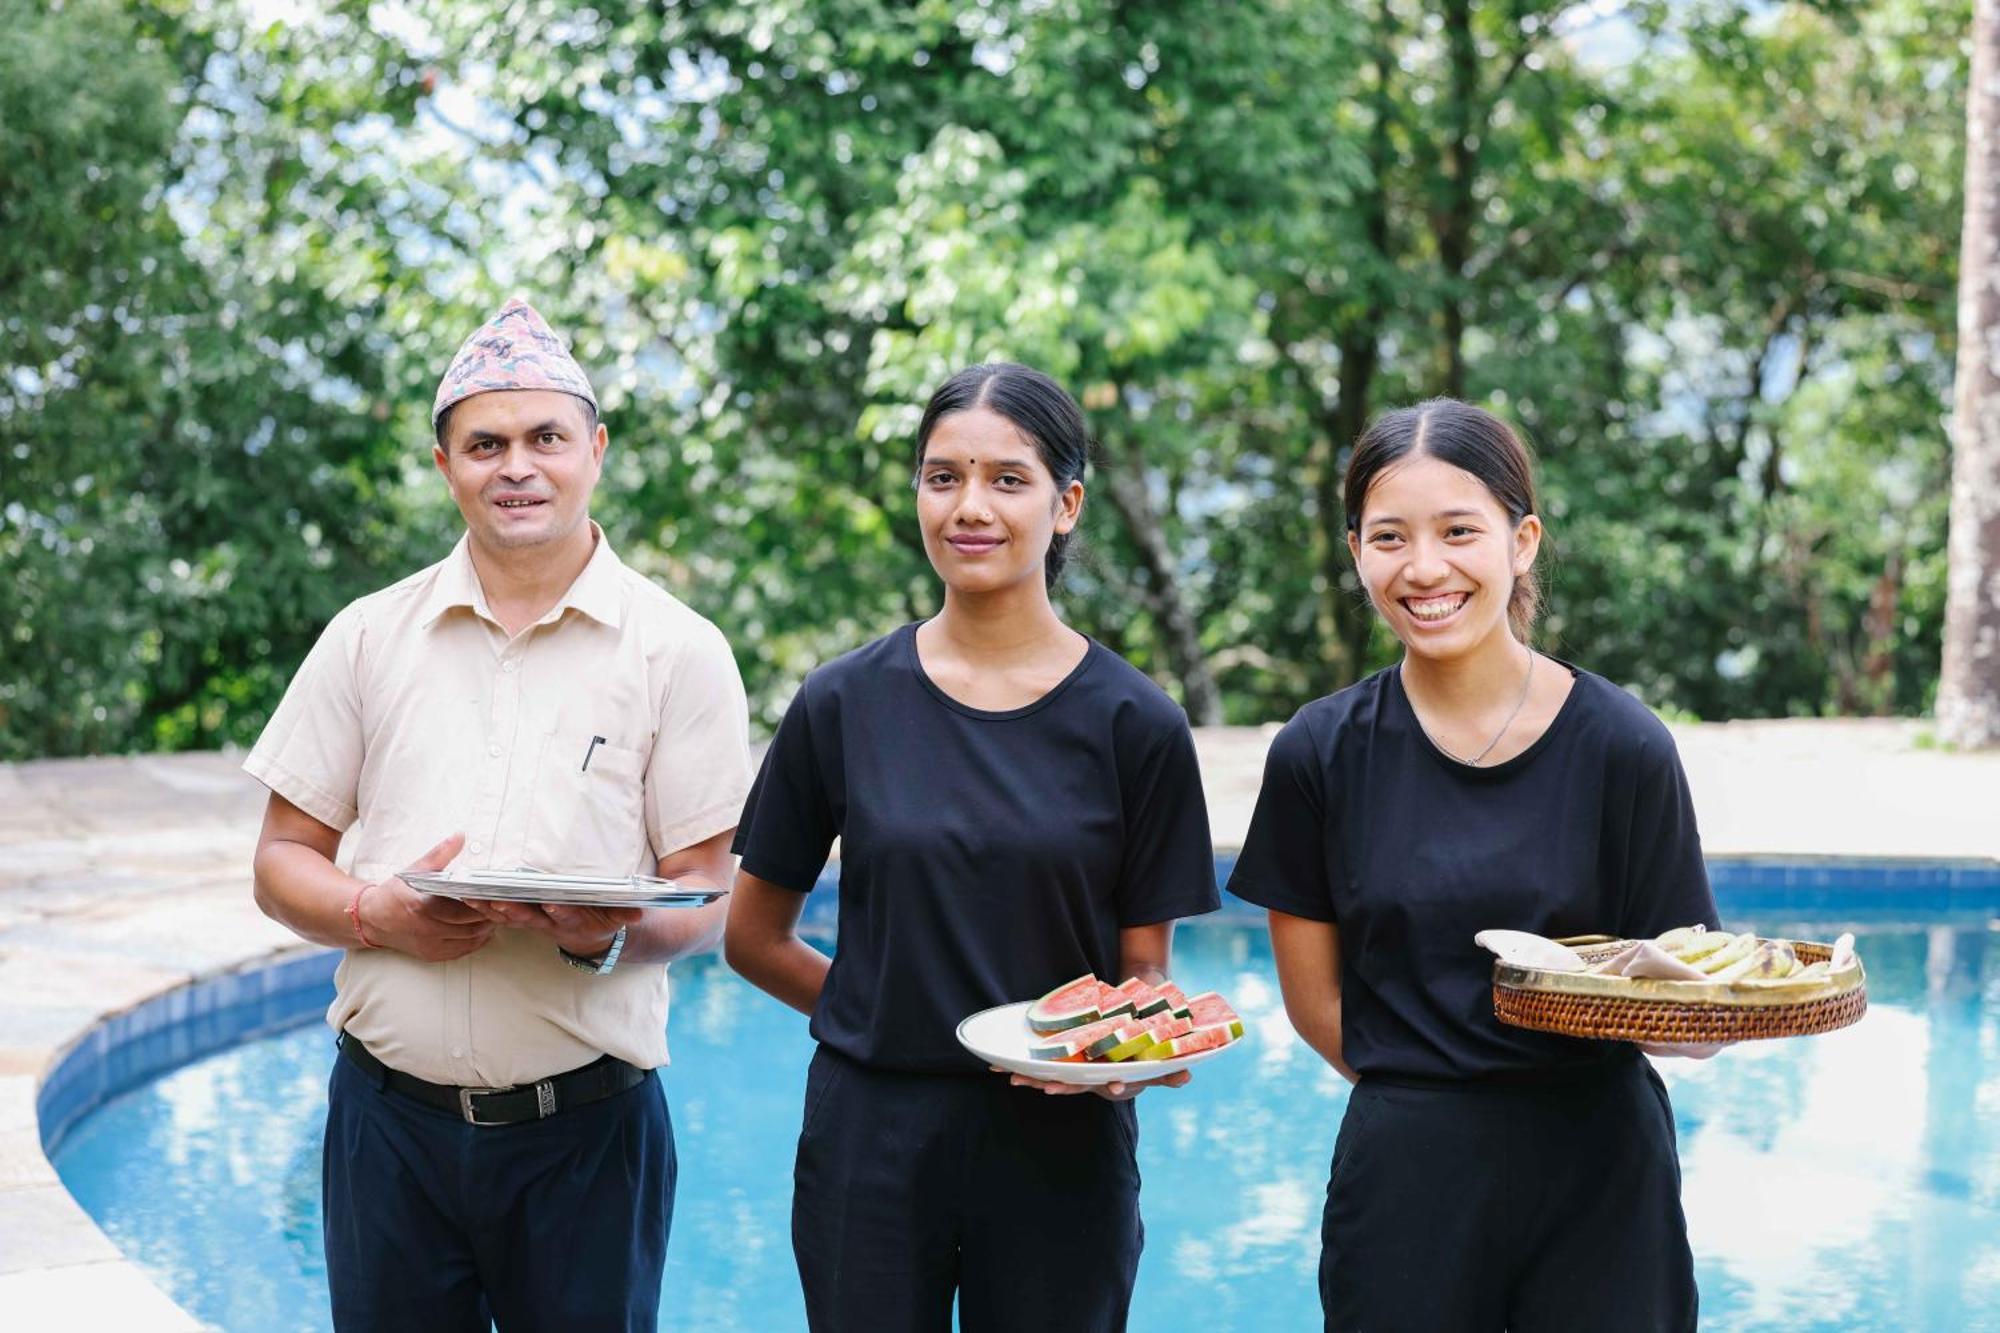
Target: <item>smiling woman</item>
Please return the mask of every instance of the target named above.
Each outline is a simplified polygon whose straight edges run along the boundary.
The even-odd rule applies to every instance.
[[[1536,652],[1528,641],[1536,599],[1532,568],[1542,539],[1528,452],[1508,425],[1471,404],[1439,399],[1379,417],[1358,441],[1344,484],[1349,546],[1371,601],[1405,648],[1401,664],[1302,709],[1273,744],[1257,809],[1230,887],[1267,908],[1286,1011],[1305,1041],[1357,1085],[1341,1126],[1322,1229],[1321,1292],[1328,1327],[1587,1327],[1590,1310],[1630,1327],[1693,1329],[1696,1299],[1665,1087],[1631,1045],[1574,1041],[1502,1027],[1492,1016],[1488,960],[1473,937],[1498,927],[1552,938],[1601,932],[1639,939],[1678,925],[1717,923],[1685,778],[1664,725],[1611,682]],[[1457,1280],[1439,1285],[1430,1265],[1441,1259]]]

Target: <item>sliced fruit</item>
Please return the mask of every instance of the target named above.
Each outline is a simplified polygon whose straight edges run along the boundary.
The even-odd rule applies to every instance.
[[[1151,1017],[1130,1022],[1120,1027],[1114,1034],[1118,1041],[1102,1053],[1102,1057],[1115,1062],[1133,1059],[1160,1041],[1183,1035],[1192,1031],[1192,1024],[1186,1019],[1170,1013],[1162,1012]]]
[[[1103,1017],[1099,1003],[1101,984],[1094,975],[1086,974],[1052,990],[1031,1005],[1027,1012],[1027,1020],[1034,1031],[1045,1034],[1080,1026],[1097,1021]]]
[[[1123,982],[1115,989],[1125,996],[1132,1006],[1132,1013],[1135,1018],[1149,1017],[1168,1010],[1171,1006],[1171,1001],[1154,987],[1134,976]]]
[[[1118,988],[1099,980],[1099,1009],[1102,1018],[1107,1019],[1132,1012],[1131,998]]]
[[[1244,1030],[1241,1018],[1219,994],[1211,991],[1190,997],[1187,1002],[1188,1017],[1197,1029],[1212,1026],[1222,1026],[1227,1028],[1233,1038],[1241,1038]]]
[[[1236,1037],[1225,1024],[1195,1028],[1186,1034],[1157,1041],[1137,1058],[1146,1060],[1169,1059],[1215,1049],[1230,1043]]]
[[[1035,1059],[1065,1060],[1090,1058],[1093,1046],[1111,1037],[1112,1033],[1128,1019],[1123,1014],[1039,1037],[1029,1046],[1028,1055]]]
[[[1184,1017],[1188,1017],[1188,998],[1176,984],[1169,980],[1161,983],[1155,992],[1165,998],[1171,1011]]]

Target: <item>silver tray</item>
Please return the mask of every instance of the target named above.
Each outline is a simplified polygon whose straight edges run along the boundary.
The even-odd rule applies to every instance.
[[[598,907],[689,908],[702,906],[722,898],[728,889],[682,889],[675,881],[640,875],[618,876],[571,875],[523,869],[519,870],[478,870],[449,873],[410,872],[399,877],[418,891],[435,896]]]

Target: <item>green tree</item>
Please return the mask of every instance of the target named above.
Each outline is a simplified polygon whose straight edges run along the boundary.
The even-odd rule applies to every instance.
[[[366,286],[381,255],[347,248],[322,219],[371,202],[305,181],[299,163],[319,111],[297,81],[301,69],[244,40],[230,13],[201,24],[173,10],[86,0],[57,8],[0,0],[10,38],[0,64],[0,228],[10,238],[0,265],[0,601],[7,670],[0,678],[0,757],[208,745],[252,737],[314,634],[346,597],[376,582],[406,533],[397,495],[405,466],[394,441],[378,326],[386,304]]]

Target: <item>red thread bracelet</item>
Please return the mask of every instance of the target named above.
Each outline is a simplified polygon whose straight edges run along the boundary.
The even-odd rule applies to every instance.
[[[373,949],[379,947],[367,937],[360,921],[359,910],[362,897],[372,884],[364,881],[356,890],[345,910],[351,922],[355,934],[364,949]]]

